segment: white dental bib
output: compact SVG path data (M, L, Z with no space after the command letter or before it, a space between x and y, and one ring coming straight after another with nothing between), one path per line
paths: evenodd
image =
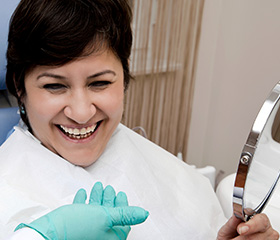
M127 239L134 240L156 240L164 239L169 240L202 239L216 239L217 230L225 223L224 215L214 192L208 180L199 174L194 169L178 159L174 156L131 130L119 124L100 158L94 164L87 168L77 167L45 148L27 131L17 127L12 135L0 148L0 239L7 237L20 222L30 222L35 219L62 205L71 203L77 190L84 187L89 193L95 182L100 181L105 185L112 185L116 191L123 191L127 194L130 205L142 207L150 212L147 222L133 227Z

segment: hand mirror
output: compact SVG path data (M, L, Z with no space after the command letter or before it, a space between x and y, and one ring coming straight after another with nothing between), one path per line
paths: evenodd
M248 221L255 214L262 212L273 192L279 179L280 163L280 100L280 82L278 82L271 92L261 108L253 125L242 151L236 175L233 193L233 211L236 217L243 219L244 221Z

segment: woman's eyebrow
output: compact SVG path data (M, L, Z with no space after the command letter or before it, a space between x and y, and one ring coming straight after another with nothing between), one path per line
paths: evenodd
M43 77L49 77L62 80L66 79L66 77L59 75L45 72L45 73L40 74L37 78L37 80ZM114 71L110 70L106 70L99 72L89 76L88 79L90 79L98 77L102 75L108 74L112 74L112 75L116 76L116 73Z
M116 73L114 71L110 70L105 70L100 72L99 72L89 76L88 79L99 77L99 76L107 74L111 74L115 76L116 76Z
M57 79L66 79L66 77L60 75L49 73L45 72L47 73L44 73L40 74L37 78L37 80L43 77L49 77Z

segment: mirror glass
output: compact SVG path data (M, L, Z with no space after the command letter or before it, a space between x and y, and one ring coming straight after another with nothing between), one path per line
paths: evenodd
M254 123L240 157L239 164L236 176L233 197L233 209L236 216L246 221L250 219L253 215L262 211L267 203L279 179L280 163L280 100L280 81L273 89L263 105Z

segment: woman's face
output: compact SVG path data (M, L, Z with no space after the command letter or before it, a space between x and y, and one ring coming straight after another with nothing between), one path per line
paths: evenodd
M61 156L73 164L85 167L90 165L95 162L102 153L112 134L121 120L123 111L124 85L124 80L122 64L116 56L110 51L106 50L99 53L84 57L59 67L47 66L37 66L33 70L26 74L25 81L26 94L24 101L28 119L34 134L42 143L46 147L55 153Z

